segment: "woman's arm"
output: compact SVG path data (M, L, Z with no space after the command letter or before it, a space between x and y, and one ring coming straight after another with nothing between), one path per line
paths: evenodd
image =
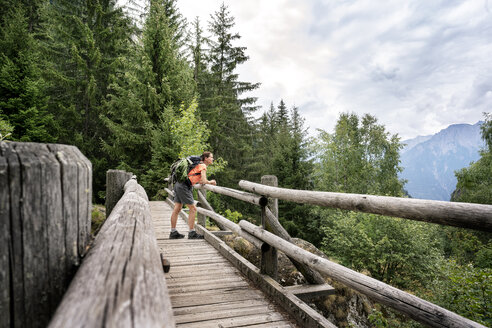
M214 180L207 180L206 173L206 169L205 169L201 171L201 178L199 183L202 184L209 184L216 185L216 181Z

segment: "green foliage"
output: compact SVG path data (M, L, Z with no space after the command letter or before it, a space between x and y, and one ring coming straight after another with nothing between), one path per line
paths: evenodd
M131 21L116 4L115 0L97 0L79 1L57 0L46 3L41 12L41 30L39 34L39 45L43 55L41 63L43 70L43 76L47 83L47 93L50 97L48 105L51 113L56 118L57 124L56 132L60 143L76 145L92 162L94 171L93 180L94 195L99 196L105 188L106 172L109 168L115 168L115 160L101 146L101 140L107 140L111 133L102 118L109 114L105 101L111 92L110 85L114 76L121 75L125 67L120 59L129 55L129 44L133 30Z
M487 232L474 231L469 229L442 226L437 229L436 239L437 238L441 239L444 255L448 258L452 258L457 261L458 264L463 265L472 263L476 266L483 267L492 267L491 263L483 258L492 244L492 234Z
M0 141L2 141L10 137L12 132L14 128L7 123L9 122L4 121L0 116Z
M477 268L470 264L466 265L459 265L455 260L448 260L442 262L440 269L440 276L434 282L432 289L434 297L433 301L449 310L489 327L492 325L492 268Z
M2 16L0 35L0 119L8 121L14 130L10 131L12 140L39 142L54 142L57 138L52 136L55 124L53 117L47 110L48 106L48 98L46 94L46 84L41 75L39 64L39 54L36 43L32 33L34 17L30 17L27 11L28 5L19 5L6 9Z
M316 166L316 189L332 191L365 194L378 194L396 196L403 195L403 182L397 178L402 169L399 165L399 151L402 147L400 139L397 135L390 136L383 126L378 124L376 118L367 114L360 120L356 114L350 114L342 113L337 122L334 134L330 134L320 129L316 148L319 161Z
M384 328L389 327L388 321L386 319L381 311L376 311L378 310L373 309L371 313L368 317L369 322L371 325L371 327L378 328Z
M210 148L206 142L209 138L210 132L207 127L206 123L202 122L196 114L197 106L196 100L193 100L190 106L186 108L182 105L180 106L179 113L176 117L171 118L171 122L170 126L172 139L179 148L178 156L181 158L193 155L201 155L206 150Z
M417 283L423 285L432 278L437 268L437 262L440 257L439 246L434 237L433 229L426 223L355 212L346 212L339 210L332 210L324 212L322 228L326 235L323 239L322 248L324 252L339 259L342 264L358 271L367 271L373 278L404 288L408 288Z
M104 223L106 218L105 209L106 208L102 205L94 205L92 206L91 215L91 236L95 236L100 229Z
M229 209L227 209L221 214L229 220L237 224L243 217L244 216L240 213L236 211L232 211Z

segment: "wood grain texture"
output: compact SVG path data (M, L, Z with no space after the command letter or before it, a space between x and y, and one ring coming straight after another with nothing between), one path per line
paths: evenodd
M91 173L90 162L73 146L34 143L2 142L0 146L0 162L3 167L0 177L4 181L1 185L0 198L7 200L1 206L8 205L8 215L1 209L2 225L10 227L1 232L8 232L8 237L3 236L1 243L7 242L7 246L2 248L9 259L9 264L0 266L0 277L6 273L10 276L8 287L1 289L9 292L10 301L8 318L2 314L2 323L9 320L12 327L45 327L64 293L70 276L68 268L75 265L79 260L78 247L85 248L88 241L87 234L90 229L90 201L91 189L89 176ZM85 209L81 211L77 202L79 194L75 194L72 203L65 202L71 190L79 190L78 174L69 180L65 179L64 161L68 163L81 163L85 176L82 182L85 197L83 201ZM76 254L67 260L67 226L74 226ZM78 244L80 229L85 230L82 245ZM76 213L72 216L66 216L65 212L71 210Z
M297 190L266 186L241 179L239 186L244 189L261 195L304 204L309 204L362 212L378 214L459 227L487 231L492 231L492 205L439 201L393 197L325 192Z
M48 147L38 147L37 152L38 159L42 164L42 169L41 184L43 191L41 194L41 198L43 217L46 218L45 223L47 249L48 269L47 271L49 283L49 314L54 313L65 291L66 268L65 263L65 235L62 208L62 186L60 165L54 154L49 151Z
M66 274L63 282L65 290L80 264L80 259L78 249L78 231L79 227L78 212L78 187L73 187L78 185L78 166L70 146L58 145L47 145L55 155L60 165L62 197L62 211L64 236L65 264L65 270Z
M49 293L48 251L47 242L47 219L43 214L42 194L43 190L42 185L42 168L43 164L38 158L38 148L30 143L19 143L16 147L17 152L21 166L22 182L21 180L22 196L22 201L20 205L20 211L22 223L22 239L23 243L22 248L23 257L22 261L23 265L25 305L25 311L24 315L28 318L36 318L36 322L43 322L45 325L49 319Z
M391 307L401 312L406 314L415 320L423 323L432 327L485 327L479 324L429 302L407 293L374 279L315 255L280 238L267 231L244 220L240 221L240 227L262 240L276 247L287 255L301 262L362 293L383 304Z
M24 289L23 284L24 279L22 245L22 222L20 214L20 205L22 201L21 178L22 180L21 168L18 156L12 143L1 142L0 145L2 156L7 160L8 166L8 190L10 198L10 243L9 247L10 257L10 271L12 279L10 280L12 294L10 319L11 325L18 327L24 327L27 319L25 315Z
M155 235L153 229L147 195L141 186L133 179L125 183L125 192L102 227L63 299L52 320L49 327L98 327L102 326L121 327L174 327L175 325L169 296L161 263Z
M0 249L2 250L0 253L0 318L6 318L1 320L0 321L0 327L10 327L11 323L10 312L11 295L10 290L11 285L10 278L10 258L11 254L10 239L10 201L8 169L8 161L3 155L0 158L0 236Z

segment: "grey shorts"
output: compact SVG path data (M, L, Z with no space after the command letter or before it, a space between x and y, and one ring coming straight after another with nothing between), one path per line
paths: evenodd
M175 192L174 202L189 205L193 205L194 203L192 188L187 185L184 183L177 182L174 187L174 194Z

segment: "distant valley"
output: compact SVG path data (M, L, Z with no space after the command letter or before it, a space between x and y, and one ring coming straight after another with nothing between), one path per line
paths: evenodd
M426 136L421 136L411 139L402 141L407 145L400 151L401 161L401 165L404 169L400 177L408 180L405 187L411 197L417 198L448 201L456 185L455 171L465 167L469 166L470 162L480 159L479 151L484 145L481 135L480 126L482 122L479 122L473 125L469 124L453 124L434 135Z

